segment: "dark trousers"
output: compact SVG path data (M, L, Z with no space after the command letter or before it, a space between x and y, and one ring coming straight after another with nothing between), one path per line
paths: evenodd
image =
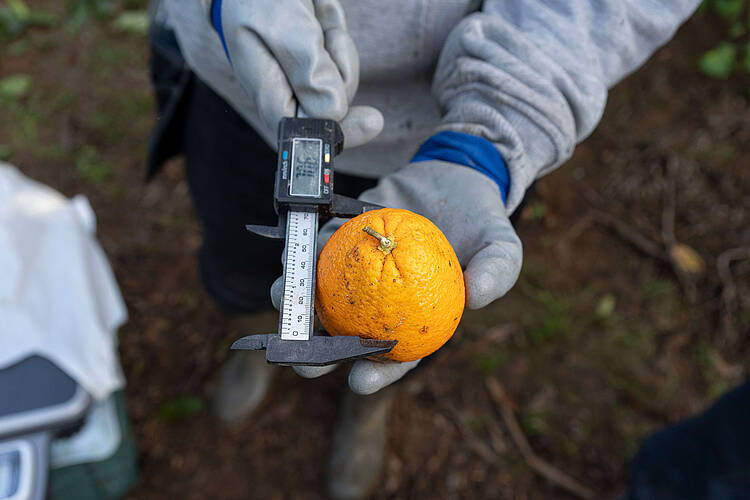
M745 384L731 391L718 400L710 409L695 417L659 431L645 440L630 466L629 500L750 500L750 381Z
M186 174L195 208L203 230L203 242L199 255L200 276L204 287L222 308L233 313L251 312L271 308L269 293L272 282L282 273L281 258L283 242L255 236L245 230L246 223L277 225L273 196L276 154L235 110L187 68L171 31L155 28L151 32L152 49L151 70L159 111L159 119L150 143L148 177L152 177L166 159L180 154L184 155ZM376 180L336 173L336 193L354 197L376 184Z

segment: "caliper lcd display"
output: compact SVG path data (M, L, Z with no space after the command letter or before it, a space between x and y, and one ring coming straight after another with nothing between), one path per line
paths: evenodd
M307 139L293 138L292 152L290 196L309 196L316 197L320 196L320 182L322 161L321 157L322 147L322 140L318 139Z

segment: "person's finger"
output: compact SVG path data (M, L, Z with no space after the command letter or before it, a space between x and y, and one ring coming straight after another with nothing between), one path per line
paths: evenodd
M483 307L506 294L517 280L521 270L523 253L521 242L508 220L499 220L500 225L488 231L492 235L487 235L486 241L492 242L480 250L471 258L464 272L464 277L466 286L467 306L471 309L478 309Z
M349 108L349 111L344 119L340 122L344 136L344 148L356 147L366 143L373 139L382 131L384 124L384 119L382 113L374 107L368 106L354 106Z
M275 309L280 310L280 306L282 298L284 285L283 276L279 276L273 283L270 289L270 293L272 304Z
M314 0L315 12L323 31L325 48L335 63L343 80L348 101L351 102L356 92L359 82L359 59L356 47L346 27L345 14L338 0Z
M354 363L349 374L348 381L351 390L357 394L364 395L372 394L400 379L409 371L416 367L421 360L401 363L395 362L382 363L368 360L359 360Z
M333 365L323 366L293 366L294 371L300 376L304 378L316 378L327 374L335 370L338 366L338 363Z

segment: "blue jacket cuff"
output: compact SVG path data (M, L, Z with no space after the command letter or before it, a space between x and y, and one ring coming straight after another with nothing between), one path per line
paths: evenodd
M219 36L226 55L231 64L231 61L224 36L223 27L221 14L222 6L222 0L213 0L210 11L211 22L214 28L217 32Z
M433 160L439 160L463 165L474 169L488 176L498 185L503 202L505 204L510 186L510 178L507 166L503 158L491 142L483 138L468 134L451 131L444 131L434 135L421 145L411 162L417 162Z

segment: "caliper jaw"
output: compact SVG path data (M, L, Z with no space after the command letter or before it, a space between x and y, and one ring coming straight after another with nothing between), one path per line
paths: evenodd
M332 217L351 218L371 210L375 210L384 208L382 206L366 202L353 198L333 193L332 198L332 203L330 207L321 206L321 214L325 217ZM249 224L244 227L250 232L267 238L284 240L286 237L286 211L280 211L278 224L276 226L256 225Z
M330 208L323 207L322 215L330 217L352 218L368 211L381 209L385 207L334 193L332 197L332 202Z
M374 340L348 336L335 336L313 335L308 341L282 340L278 334L257 334L244 337L234 342L231 347L232 350L253 350L266 349L266 359L270 364L305 366L324 366L369 357L378 357L390 352L398 341L392 340Z
M286 238L286 212L280 212L278 222L276 226L256 225L249 224L245 226L247 231L266 238L285 240Z

